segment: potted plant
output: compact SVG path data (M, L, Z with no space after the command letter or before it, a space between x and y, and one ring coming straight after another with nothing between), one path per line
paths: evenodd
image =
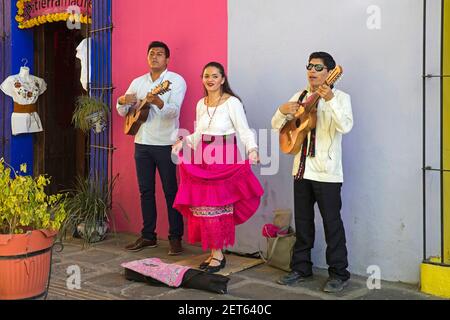
M44 188L50 184L50 178L43 175L34 178L29 176L20 176L1 158L0 163L0 291L0 300L29 299L46 296L50 278L50 270L53 244L57 234L66 217L65 203L66 199L66 194L47 195Z
M71 235L84 239L84 245L101 241L105 238L110 228L112 219L110 215L112 194L116 179L116 177L110 181L106 178L99 178L97 174L94 176L85 178L80 176L76 178L76 182L74 188L68 191L68 196L66 206L68 215L61 231L64 236Z
M104 130L106 126L109 109L108 105L103 102L101 97L99 98L92 97L84 95L77 98L76 104L76 108L73 113L72 122L76 128L81 130L86 133L93 128L96 133L100 133Z

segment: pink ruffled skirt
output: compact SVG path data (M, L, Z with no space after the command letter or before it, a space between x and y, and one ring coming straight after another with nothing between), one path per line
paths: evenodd
M226 137L220 136L203 136L201 144L187 156L180 155L180 183L173 207L182 213L188 220L188 243L201 242L203 250L214 249L222 249L229 246L233 246L235 241L235 226L243 223L253 216L260 204L260 200L264 192L260 183L252 171L251 166L248 160L244 161L240 159L235 135Z

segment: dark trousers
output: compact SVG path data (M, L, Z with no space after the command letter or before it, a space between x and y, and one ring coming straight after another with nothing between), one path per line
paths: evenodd
M312 275L312 271L311 250L314 245L315 236L314 211L314 204L317 202L323 221L326 241L327 245L326 254L326 261L329 267L328 271L330 277L346 280L350 279L350 274L347 270L348 266L345 232L340 212L342 206L341 197L341 183L326 183L302 179L294 182L295 225L297 239L294 248L291 265L291 269L298 272L304 276L308 276Z
M135 161L140 193L141 207L144 225L142 231L142 237L148 240L152 240L156 239L156 227L157 217L155 191L155 185L156 169L158 169L164 192L168 211L169 229L169 239L181 239L183 235L183 219L181 214L172 207L178 188L176 176L176 167L171 158L171 146L155 146L135 144Z

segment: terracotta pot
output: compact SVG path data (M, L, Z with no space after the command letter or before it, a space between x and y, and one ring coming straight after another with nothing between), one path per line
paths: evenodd
M29 299L45 296L49 279L51 259L51 252L55 237L57 233L47 230L36 230L19 235L0 235L0 300Z

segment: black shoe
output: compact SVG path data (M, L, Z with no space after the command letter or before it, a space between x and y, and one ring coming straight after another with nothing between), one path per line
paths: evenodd
M303 282L307 281L312 280L313 276L312 275L310 276L305 277L296 271L293 271L285 275L278 280L277 281L278 284L283 285L292 285Z
M225 255L222 260L216 259L217 258L212 258L211 261L214 260L221 263L217 266L212 266L208 265L205 269L205 272L209 273L211 273L209 274L218 272L225 267L226 263L226 262Z
M327 293L337 293L342 291L348 284L348 280L344 280L333 278L329 278L326 283L324 287L323 291Z
M208 259L203 262L199 265L199 269L201 270L205 270L209 265L211 260L210 258L212 257L208 257Z

